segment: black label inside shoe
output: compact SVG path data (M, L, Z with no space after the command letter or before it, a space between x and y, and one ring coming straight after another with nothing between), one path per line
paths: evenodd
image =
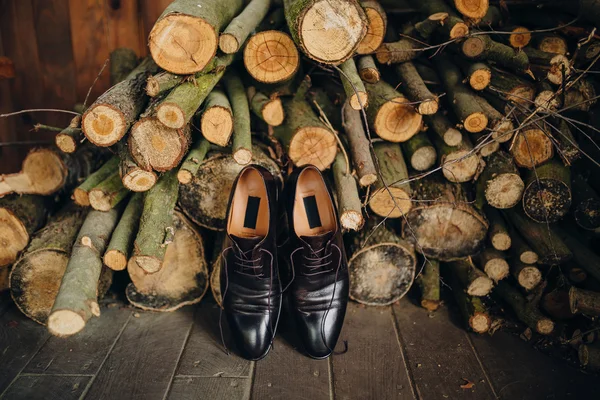
M260 197L248 196L248 198L243 227L250 229L256 229L257 220L259 208L260 203L261 199Z
M312 229L317 228L323 226L321 221L315 196L308 196L303 198L304 206L307 215L309 226Z

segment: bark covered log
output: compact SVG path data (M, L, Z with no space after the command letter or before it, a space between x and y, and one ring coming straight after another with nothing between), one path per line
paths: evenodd
M527 73L529 70L529 59L525 53L493 40L487 35L473 36L465 40L462 44L462 51L463 55L470 59L477 60L486 60L494 62L509 69Z
M390 218L399 218L405 216L410 210L412 205L411 200L411 187L408 181L409 176L407 167L403 157L401 149L397 143L374 143L374 154L376 158L381 176L379 180L374 183L372 192L369 202L369 206L374 213L380 216Z
M435 148L425 132L420 132L406 142L402 143L402 148L406 159L408 160L411 167L417 171L424 171L428 170L434 166L437 160L437 153Z
M360 112L355 110L346 102L343 106L343 120L342 125L348 139L353 166L358 176L360 185L364 187L373 184L378 178L377 173L371 152L369 141L364 130L362 116Z
M140 193L135 193L130 198L112 235L109 243L103 257L103 261L105 265L115 271L124 270L132 253L134 240L138 231L140 220L144 204L144 196Z
M180 168L177 174L177 178L181 184L189 184L197 172L200 165L204 160L210 148L210 143L206 140L203 139L196 142L187 155Z
M238 52L252 31L256 29L267 14L272 0L251 0L245 7L242 12L232 19L228 26L219 36L219 47L225 54L232 54Z
M600 293L573 287L569 291L569 299L570 309L573 314L583 314L591 316L600 316Z
M134 160L125 141L122 141L117 144L117 150L119 157L119 173L124 187L134 192L144 192L150 189L155 184L158 179L157 175L152 169L147 160L143 160L144 164L140 165Z
M510 269L504 253L492 248L485 248L476 258L479 266L487 275L491 279L495 282L497 282L505 278L509 275Z
M372 56L366 55L358 58L357 67L359 74L361 78L364 82L374 84L379 82L381 75L378 69Z
M88 176L86 180L76 188L73 193L73 199L75 203L81 206L90 206L89 197L89 192L103 181L112 175L116 171L118 170L119 161L119 157L112 157L97 170Z
M439 104L439 100L437 96L430 92L412 62L410 61L397 65L395 70L403 84L402 88L411 102L416 103L415 107L418 113L422 115L428 115L435 114L438 110Z
M434 142L436 147L439 163L442 169L442 173L447 180L451 182L459 183L471 181L479 172L483 164L480 157L475 151L470 141L465 136L458 145L454 147L446 145L445 142L438 137L434 135Z
M468 295L479 297L488 295L491 291L493 286L493 281L485 274L480 269L476 268L470 258L465 258L447 263L446 265L453 275L455 277L460 281L462 286Z
M519 260L514 260L511 264L511 274L522 288L528 291L532 290L539 285L542 279L542 275L540 270L534 265L524 263Z
M480 297L469 295L458 279L454 277L451 281L454 296L460 312L466 322L466 326L475 332L481 334L489 331L492 323L492 319L488 311Z
M358 73L354 59L349 59L340 65L340 78L342 82L347 99L348 98L350 106L355 110L367 109L368 105L368 96L364 85Z
M440 263L436 260L425 260L422 270L415 280L420 289L421 295L421 299L420 303L422 307L429 311L435 311L440 307L442 302L440 296Z
M513 207L521 200L525 186L511 156L507 152L500 151L491 155L486 161L486 165L477 182L478 189L484 196L488 204L495 208L504 209Z
M493 248L500 251L505 251L511 248L512 240L505 220L498 210L492 207L484 207L485 214L489 222L490 226L488 232L488 239Z
M83 133L81 127L81 116L75 116L71 121L68 127L67 127L57 134L55 138L55 143L58 148L62 151L69 154L75 152L75 151L81 142L83 138Z
M123 186L121 178L117 170L112 175L93 188L89 193L89 197L90 205L93 209L101 211L108 211L117 206L120 202L126 198L129 193L129 191Z
M574 229L563 226L563 229L559 229L554 226L553 232L557 234L558 236L564 243L572 253L574 261L590 275L596 280L600 281L600 257L592 250L582 242L580 237Z
M444 116L441 112L434 115L425 117L425 121L428 127L432 133L438 136L443 140L446 145L451 146L457 146L461 143L462 139L462 134L459 130L455 128L445 115Z
M234 125L231 107L229 100L224 92L218 89L213 89L206 98L200 122L200 130L208 142L213 143L224 148L228 144L232 134Z
M516 289L506 282L499 282L495 289L495 291L504 301L510 305L519 319L528 326L537 332L543 335L548 335L552 333L554 329L554 322L550 319L544 316L539 310L535 304L527 303L526 299Z
M253 87L249 87L247 91L249 104L250 108L254 113L258 117L271 126L280 126L283 122L285 118L285 113L283 107L282 101L278 94L275 93L269 96L257 90Z
M349 166L347 164L344 156L340 151L337 155L332 167L337 199L338 212L340 223L344 229L357 231L361 229L364 223L364 219L362 213L362 206L357 187L357 182L350 172Z
M242 165L249 164L252 159L252 146L250 120L250 111L247 96L241 79L236 73L230 72L224 80L224 85L232 108L233 116L233 128L232 151L232 155L235 161Z

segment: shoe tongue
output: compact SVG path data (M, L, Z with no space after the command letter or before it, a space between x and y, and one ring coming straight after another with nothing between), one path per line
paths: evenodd
M319 235L309 236L300 236L300 239L304 242L309 245L311 249L315 251L322 249L333 236L333 231L329 231Z
M263 237L261 236L242 237L231 235L232 240L237 244L241 251L246 252L252 250L262 241Z

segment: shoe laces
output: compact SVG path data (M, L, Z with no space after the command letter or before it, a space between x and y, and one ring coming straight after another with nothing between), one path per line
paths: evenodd
M305 265L307 269L304 275L312 276L324 273L330 271L327 267L332 264L332 252L331 247L326 244L322 248L318 249L314 249L308 245L310 249L309 256L305 253L302 255L305 261Z
M238 267L235 271L240 274L252 277L264 278L264 274L262 262L262 253L255 259L249 258L252 257L253 249L247 251L243 251L236 245L232 247L235 261L234 260L234 265Z

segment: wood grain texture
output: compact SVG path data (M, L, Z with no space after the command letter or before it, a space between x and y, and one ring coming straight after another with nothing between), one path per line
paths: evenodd
M196 312L193 329L177 369L177 375L181 375L205 377L249 377L251 363L232 352L230 356L226 354L222 344L219 329L219 309L217 305L211 302L203 302ZM226 343L231 343L230 335L224 330ZM223 325L226 325L225 315L223 315Z
M528 343L517 337L505 332L498 332L493 337L470 334L469 336L492 382L493 387L500 399L529 399L596 398L600 390L600 381L596 378L569 367L564 361L555 359L541 353Z
M335 397L339 400L364 399L415 399L402 352L397 340L391 307L382 308L361 306L355 303L350 303L347 310L345 321L340 340L348 340L348 350L345 354L336 355L332 357Z
M91 380L91 376L62 376L40 375L25 375L17 378L4 394L2 398L14 400L74 400L79 399L89 381Z
M175 377L168 398L170 400L186 400L209 399L215 399L240 400L248 398L249 393L251 386L251 380L246 378L231 378L215 377L211 378L199 377L181 377Z
M114 342L117 338L131 314L131 310L125 309L101 307L101 317L91 319L82 332L69 338L51 337L24 369L24 373L45 374L96 374Z
M5 390L50 336L45 327L38 324L33 321L23 317L15 306L12 304L8 311L4 313L0 319L0 395Z
M42 65L42 86L25 94L30 96L43 90L41 98L44 106L68 110L72 110L77 100L76 83L76 71L72 49L70 44L72 39L71 35L68 3L64 1L33 0L33 20L40 64ZM66 114L50 113L43 119L47 124L60 127L67 126L72 117ZM23 46L23 42L18 44Z
M163 313L139 312L137 317L131 318L112 351L85 396L86 400L120 398L133 400L138 399L150 400L155 399L163 399L170 385L173 375L193 322L193 313L190 307L171 313Z
M451 321L447 307L442 308L430 316L427 311L411 303L407 298L393 306L394 314L397 320L400 340L406 351L409 367L413 377L419 397L423 399L494 399L494 394L463 329ZM469 382L473 382L472 388L460 388Z

